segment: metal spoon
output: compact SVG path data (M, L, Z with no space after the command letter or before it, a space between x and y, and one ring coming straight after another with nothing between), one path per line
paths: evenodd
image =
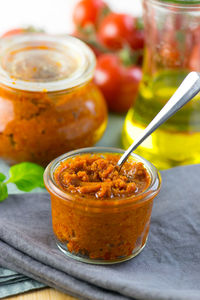
M152 133L161 125L173 115L188 102L200 91L200 73L194 72L190 72L186 77L173 95L167 103L144 130L142 136L135 140L133 144L128 148L119 160L117 164L120 168L121 168L124 163L128 158L132 151L133 151Z

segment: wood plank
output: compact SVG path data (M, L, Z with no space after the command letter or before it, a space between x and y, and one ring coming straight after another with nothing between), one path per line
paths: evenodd
M13 300L78 300L78 299L62 293L58 291L51 288L43 288L45 289L29 292L15 296L12 296L4 299Z

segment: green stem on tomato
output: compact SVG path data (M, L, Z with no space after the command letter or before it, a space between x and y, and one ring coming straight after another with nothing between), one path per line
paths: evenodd
M142 55L143 54L143 50L138 50L133 52L127 44L123 49L118 52L118 54L124 66L131 66L137 64L138 64L139 59Z

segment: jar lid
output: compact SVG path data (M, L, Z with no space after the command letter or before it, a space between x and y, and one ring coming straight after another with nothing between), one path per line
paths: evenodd
M3 38L0 44L0 83L13 88L28 91L57 91L72 88L80 85L86 82L92 78L95 66L95 57L91 49L83 42L76 38L69 36L54 36L46 34L30 33L32 34L24 34L11 37Z

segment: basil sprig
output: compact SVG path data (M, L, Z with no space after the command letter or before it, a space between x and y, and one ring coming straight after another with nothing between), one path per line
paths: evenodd
M17 187L19 190L23 191L28 192L35 188L39 187L43 188L44 186L43 178L44 168L34 163L28 162L24 162L11 166L9 172L10 176L6 181L6 176L2 173L0 173L0 201L1 201L5 200L8 196L8 190L7 185L10 183L14 183Z

